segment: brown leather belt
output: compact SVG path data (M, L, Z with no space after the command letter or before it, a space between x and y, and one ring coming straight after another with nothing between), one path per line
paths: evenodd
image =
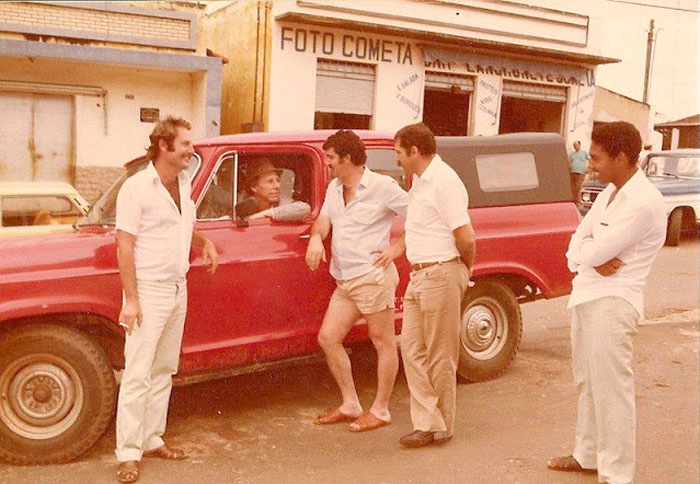
M411 266L411 270L414 271L420 270L434 265L452 263L458 262L462 262L461 256L460 256L444 261L428 262L413 264Z

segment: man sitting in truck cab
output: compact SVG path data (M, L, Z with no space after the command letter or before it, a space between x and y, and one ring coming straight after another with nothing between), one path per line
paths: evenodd
M252 196L237 205L237 215L242 218L255 219L269 217L277 221L303 221L310 215L310 204L281 195L281 178L283 170L275 167L270 161L263 159L257 162L248 169L245 183L247 194ZM251 216L241 212L241 204L248 205Z

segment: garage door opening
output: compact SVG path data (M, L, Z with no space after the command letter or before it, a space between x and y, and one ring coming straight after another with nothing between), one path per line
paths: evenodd
M547 132L562 133L564 108L567 100L567 89L559 86L519 82L506 80L503 84L503 95L501 101L501 114L499 128L499 133L530 132Z
M469 76L435 72L426 72L425 88L424 95L423 121L437 136L468 136L471 93L473 92L473 78Z

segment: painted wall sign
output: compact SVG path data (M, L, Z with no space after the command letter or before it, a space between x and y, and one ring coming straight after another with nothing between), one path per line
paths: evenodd
M495 58L482 56L444 49L424 47L425 65L427 69L455 72L464 72L473 74L494 75L513 80L533 81L568 86L582 86L591 87L595 86L595 78L593 69L578 68L554 64L510 60L506 58L496 60Z
M397 86L396 99L402 104L412 111L414 120L418 119L421 114L422 98L422 89L423 85L421 81L422 77L418 73L414 73L402 80ZM415 85L418 88L410 88Z
M331 32L324 32L317 30L302 28L282 26L280 32L280 46L282 50L292 50L303 53L321 54L329 56L340 56L348 59L379 62L413 65L413 55L411 43L387 39L346 33L341 35Z

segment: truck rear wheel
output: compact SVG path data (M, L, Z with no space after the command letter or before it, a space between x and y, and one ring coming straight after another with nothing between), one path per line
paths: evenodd
M0 458L15 464L25 465L62 463L75 459L92 447L105 431L113 416L116 394L116 387L113 370L104 351L87 336L71 328L49 325L32 325L4 334L0 346Z
M522 335L522 319L519 305L512 290L501 282L486 280L477 283L475 287L468 290L462 308L462 316L460 324L460 359L458 369L458 376L471 381L484 381L498 377L508 368L518 351Z

